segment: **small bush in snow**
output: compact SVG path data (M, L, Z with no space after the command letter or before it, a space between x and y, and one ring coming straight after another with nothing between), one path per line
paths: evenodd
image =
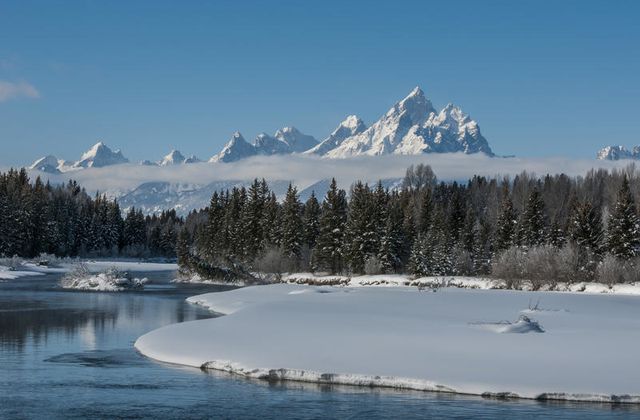
M608 254L597 267L596 272L596 278L598 282L610 285L621 283L634 283L640 281L640 272L639 267L640 259L637 258L633 260L627 261L617 258L612 255Z
M383 270L380 261L374 256L368 258L365 262L364 267L365 274L370 275L374 275L381 274Z

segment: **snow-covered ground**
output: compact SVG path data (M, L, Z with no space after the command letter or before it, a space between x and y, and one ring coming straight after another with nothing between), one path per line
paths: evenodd
M91 260L69 259L64 259L52 266L41 266L31 261L21 260L12 263L15 265L12 269L7 265L0 264L0 280L10 280L22 277L41 275L51 273L66 273L72 270L76 264L81 263L87 267L90 272L97 273L113 268L121 271L138 272L169 271L174 271L178 269L177 264L171 263L161 263L138 261L116 260Z
M483 395L549 399L640 403L640 365L637 361L637 350L640 344L640 297L604 294L541 292L447 288L419 290L415 287L342 287L277 284L195 296L187 300L227 315L222 317L170 325L148 333L136 340L135 347L149 357L166 362L223 370L257 378L390 387Z
M352 277L337 275L320 275L312 273L294 273L282 276L281 282L289 284L324 286L340 286L353 287L366 286L399 287L405 286L423 289L435 289L447 287L489 290L494 289L507 289L505 280L477 277L453 276L427 277L413 278L407 275L365 275ZM543 291L598 293L640 295L640 283L607 285L599 283L577 282L579 283L558 283L553 286L543 287ZM523 281L520 290L531 291L531 283Z

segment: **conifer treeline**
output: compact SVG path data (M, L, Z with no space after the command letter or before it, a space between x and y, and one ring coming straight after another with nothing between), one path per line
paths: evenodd
M256 271L278 272L302 270L347 274L408 273L420 276L433 275L486 275L498 270L506 276L505 264L551 265L569 281L592 280L604 258L612 258L622 263L633 260L640 250L640 230L632 185L637 188L638 174L633 166L621 171L592 170L584 177L549 175L540 179L525 173L510 179L474 177L465 184L439 182L429 166L420 165L409 168L400 188L389 191L379 183L373 187L356 181L348 196L333 180L327 193L320 203L314 194L304 203L300 202L296 188L291 185L281 204L265 182L256 180L250 187L214 193L209 208L192 214L186 219L190 229L185 229L178 241L178 259L184 271L196 271L203 276L237 276ZM548 260L530 260L542 252ZM530 259L524 262L508 258L514 255Z
M154 256L175 257L175 243L183 222L174 211L163 212L160 216L146 216L132 208L124 218L117 202L99 194L93 199L74 181L69 181L66 185L54 186L43 183L38 177L32 184L25 169L0 173L0 256L34 257L44 253L60 256L116 256L121 255L143 257Z

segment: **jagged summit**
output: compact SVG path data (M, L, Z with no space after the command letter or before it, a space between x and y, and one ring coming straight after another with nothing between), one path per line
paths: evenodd
M363 132L367 128L363 121L357 115L350 115L344 120L338 126L327 138L311 149L305 152L307 154L323 155L341 145L344 140L355 135Z
M51 155L46 156L36 160L33 164L29 166L29 169L36 170L44 172L53 174L61 172L60 168L64 162L59 160L55 156Z
M231 162L255 155L256 153L255 147L247 142L239 131L235 131L230 139L226 144L220 153L210 158L208 162Z
M344 140L334 148L323 153L327 158L343 158L362 155L406 154L463 152L468 154L481 152L493 156L487 141L480 133L477 123L464 114L461 109L451 104L438 112L424 95L423 90L416 86L405 98L398 102L384 115L369 128Z
M163 157L159 164L162 166L173 165L183 163L185 160L185 158L179 150L173 149L170 153Z
M112 151L104 142L99 141L80 157L81 159L73 164L73 168L77 168L102 167L117 164L126 163L130 162L123 155L120 150Z
M294 127L285 127L276 131L274 136L276 139L286 144L288 153L301 153L314 147L318 144L318 141L312 136L304 134Z
M597 159L602 160L621 160L625 159L638 160L640 159L640 146L634 146L632 150L628 150L626 147L619 145L614 145L610 146L606 146L597 152Z

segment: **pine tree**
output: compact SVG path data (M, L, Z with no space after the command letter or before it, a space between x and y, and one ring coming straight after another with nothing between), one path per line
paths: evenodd
M589 200L585 200L574 207L573 213L570 217L569 226L569 236L571 241L579 247L587 249L597 255L601 253L604 238L602 218L600 211L594 208Z
M494 241L494 248L497 253L505 250L514 244L516 234L517 222L517 215L510 196L508 185L504 183L503 190L503 197L499 213L496 224L496 229Z
M374 205L371 192L368 186L360 182L357 182L352 189L348 210L348 216L345 235L345 256L353 273L363 273L366 259L377 252L375 238L377 233L375 223L375 218L373 212Z
M296 188L289 184L285 199L282 206L281 232L281 245L284 255L296 261L300 259L304 238L302 214L302 205L299 200Z
M304 214L303 218L304 228L304 240L307 246L311 249L315 246L319 232L319 221L321 213L321 208L316 197L314 192L312 191L311 195L304 205Z
M616 257L622 259L629 259L638 254L638 250L640 246L640 228L634 200L630 190L629 182L626 175L618 192L616 204L610 215L608 226L608 244L609 252Z
M319 233L316 247L314 255L314 265L317 270L325 270L333 273L337 273L342 271L344 263L343 252L343 238L347 215L347 205L346 194L344 190L338 189L335 179L332 179L328 192L322 204L322 213L319 224Z
M396 273L401 272L403 263L403 249L404 241L402 223L403 225L403 213L398 199L391 198L388 203L389 208L384 230L381 238L379 251L377 255L381 268L384 273Z
M244 246L243 254L246 259L251 260L255 258L261 250L264 243L264 236L262 218L263 217L267 191L264 190L262 185L256 178L250 187L249 186L247 201L242 211L241 220L242 218L242 238Z
M522 217L521 228L519 235L520 243L524 246L531 247L540 246L546 242L546 227L544 202L538 189L534 188L530 193L525 210Z

